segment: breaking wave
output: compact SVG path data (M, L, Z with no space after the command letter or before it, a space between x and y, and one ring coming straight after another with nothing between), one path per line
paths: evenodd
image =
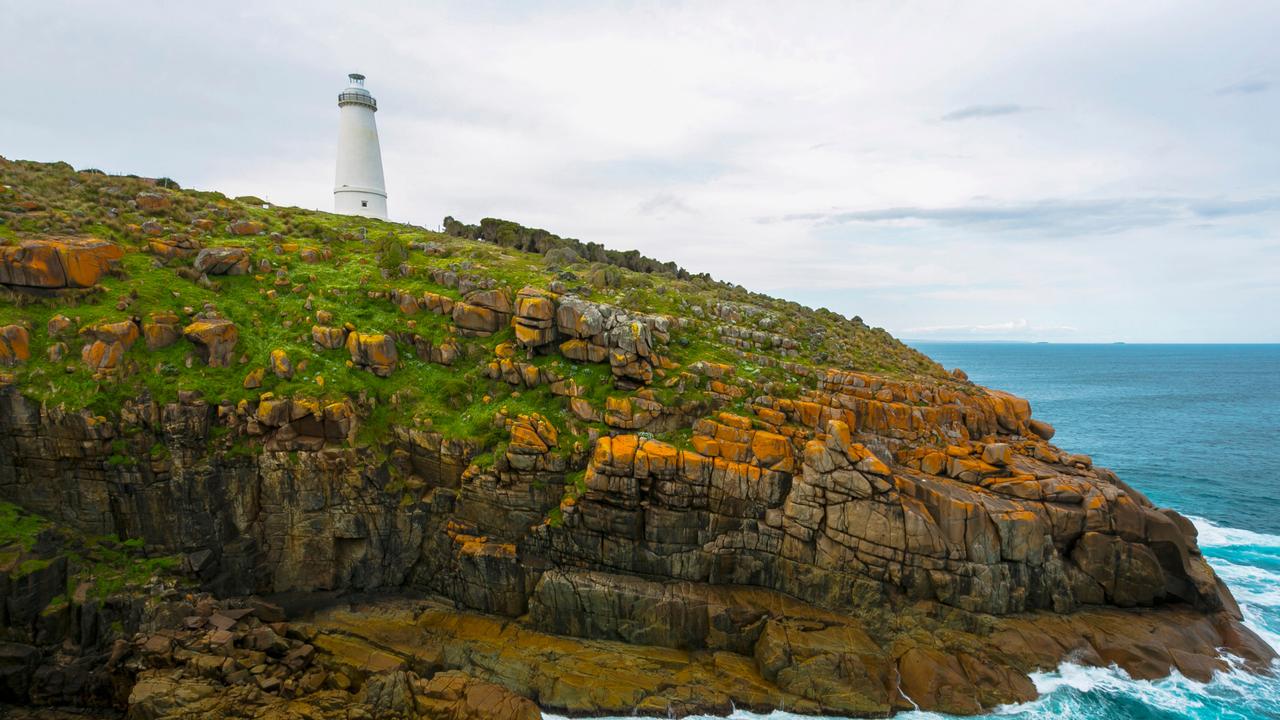
M1267 549L1280 549L1280 536L1260 533L1248 530L1222 526L1200 517L1188 515L1188 519L1192 521L1199 532L1198 543L1202 549L1233 547L1245 547Z

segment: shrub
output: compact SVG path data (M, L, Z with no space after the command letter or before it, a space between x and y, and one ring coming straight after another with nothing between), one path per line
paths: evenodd
M378 255L378 264L380 268L389 270L394 269L407 260L409 256L409 246L406 241L392 233L387 233L376 241L375 249Z
M543 257L548 266L570 265L582 260L578 253L571 248L567 247L561 247L548 250Z

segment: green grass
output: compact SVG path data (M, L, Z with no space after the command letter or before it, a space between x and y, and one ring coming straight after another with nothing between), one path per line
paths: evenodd
M766 365L772 362L794 362L816 368L834 366L900 377L944 377L942 368L881 330L837 314L762 295L629 252L616 252L492 218L474 226L447 221L448 234L379 220L263 205L251 197L230 199L218 192L161 189L173 206L157 215L140 214L130 206L136 193L158 191L142 179L76 171L64 163L0 162L0 244L48 234L87 234L111 240L128 249L119 273L102 279L99 291L47 299L0 291L0 325L20 323L30 327L32 360L10 370L23 393L44 403L110 416L126 401L148 392L157 401L171 401L179 391L198 391L210 402L256 401L263 392L326 401L361 398L360 444L379 445L393 426L427 427L490 451L506 437L494 413L542 413L566 434L561 449L571 447L590 426L569 416L566 401L542 388L518 390L483 375L497 345L514 337L508 328L490 338L457 338L465 353L452 368L419 361L409 343L398 343L399 368L387 379L350 366L345 349L316 351L309 336L317 310L332 313L335 325L348 323L365 333L418 334L437 343L453 337L451 319L424 311L406 317L387 296L393 291L432 292L458 300L460 292L433 281L433 269L494 281L513 292L526 285L547 288L557 281L590 300L685 319L664 352L683 368L702 360L734 365L738 381L768 382L782 396L795 396L815 382ZM229 368L205 367L186 340L152 352L140 341L125 354L132 371L102 382L80 360L76 327L172 311L185 321L208 305L234 321L241 336ZM254 266L250 275L215 277L206 285L192 279L189 259L164 265L144 249L152 238L139 231L150 220L167 228L161 235L190 234L205 246L234 246L248 249ZM602 411L608 398L630 395L616 388L608 364L578 364L553 353L532 360L578 382L591 404ZM717 306L742 315L733 325L798 339L798 357L770 347L751 350L760 360L750 360L720 337ZM253 368L266 367L274 349L285 350L296 370L291 380L267 372L261 388L245 389L242 381ZM120 468L169 456L164 446L138 447L120 440L107 462ZM656 378L653 390L664 404L706 399L705 381L678 394ZM237 237L226 230L232 220L255 220L267 228L263 235ZM584 260L548 262L535 248L575 248ZM59 313L73 319L73 329L61 338L49 337L45 327ZM33 212L12 212L16 200L33 200L43 208ZM55 342L67 343L66 357L56 362L47 358ZM331 255L313 264L301 260L303 249ZM239 440L226 452L251 455L253 447ZM425 242L444 249L443 256L414 250ZM208 234L191 227L196 219L214 222Z
M89 597L103 598L139 590L155 576L173 573L181 564L177 556L148 554L141 539L135 538L122 541L114 536L86 537L39 516L25 511L11 503L0 501L0 557L6 565L13 560L19 560L11 573L13 577L18 578L46 569L59 557L67 557L69 572L66 598L71 596L83 582L90 582ZM49 532L48 547L57 548L51 553L44 550L34 555L37 537Z
M39 533L49 527L50 523L42 518L22 511L18 506L5 502L0 502L0 547L15 545L24 551L30 551L34 546Z

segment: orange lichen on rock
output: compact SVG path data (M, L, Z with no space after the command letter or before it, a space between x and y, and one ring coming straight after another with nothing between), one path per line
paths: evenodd
M0 328L0 365L12 365L30 360L29 334L25 327L18 325L7 325Z
M123 249L111 242L91 237L54 237L26 240L15 246L0 246L0 284L39 289L86 288L94 286L124 255Z

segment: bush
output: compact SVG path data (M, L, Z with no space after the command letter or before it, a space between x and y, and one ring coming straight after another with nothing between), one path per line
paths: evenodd
M567 247L561 247L548 250L543 257L548 266L555 266L570 265L582 260L578 253L571 248Z
M381 269L393 270L409 258L409 247L407 242L392 233L387 233L376 241L375 249L378 255L378 264Z
M621 285L622 277L622 273L615 267L608 265L600 264L596 264L586 273L585 278L592 286L598 289L616 288Z

